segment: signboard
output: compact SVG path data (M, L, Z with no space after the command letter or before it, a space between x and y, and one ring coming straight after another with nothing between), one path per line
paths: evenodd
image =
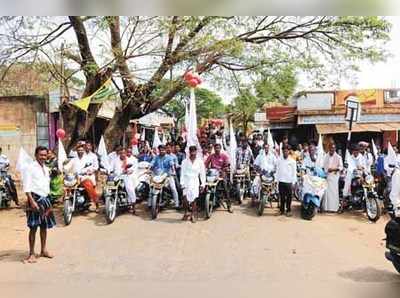
M60 90L58 89L54 89L56 90L49 91L49 112L51 113L58 112L61 98L60 95Z
M298 115L298 125L319 124L338 124L346 122L342 113L338 115L324 115L306 116ZM361 114L358 123L371 123L400 122L400 114Z
M299 111L314 110L331 110L331 108L334 102L334 93L308 93L304 95L297 98L297 108Z
M296 107L282 106L278 106L280 107L274 107L268 108L266 109L267 119L270 120L286 120L291 118L294 117L294 114L296 110Z
M263 122L267 121L267 117L265 112L256 112L254 116L254 121L259 122Z
M336 91L335 94L335 104L336 106L345 105L347 98L351 97L356 97L363 106L366 105L376 105L378 100L379 94L378 90L376 89L365 89L363 90L358 90Z
M346 101L346 109L345 120L351 122L355 122L359 121L361 113L361 107L360 103L356 97L350 96Z

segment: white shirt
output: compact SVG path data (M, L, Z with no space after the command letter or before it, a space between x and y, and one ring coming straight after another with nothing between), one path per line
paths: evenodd
M6 155L0 154L0 169L5 168L10 163L8 157Z
M195 185L198 189L199 179L200 177L201 185L205 187L206 179L206 172L204 163L202 159L201 158L197 158L192 162L189 157L182 161L181 174L181 178L180 180L182 188L185 188L190 187Z
M296 163L293 159L289 157L285 159L283 157L278 159L277 166L276 178L278 182L289 183L295 183L297 180L297 170Z
M115 158L112 163L111 166L112 171L117 175L121 175L122 174L124 170L123 165L124 161L119 158ZM133 165L129 168L128 173L129 174L130 174L134 172L137 168L138 164L137 159L132 156L128 158L127 157L126 165Z
M70 160L70 162L66 165L64 167L65 170L76 174L80 177L83 177L88 178L94 183L92 184L96 184L96 181L94 173L95 172L95 168L90 160L87 155L83 155L82 158L76 157ZM86 173L91 172L90 176ZM87 167L85 166L88 165Z
M265 153L263 149L259 154L255 160L254 165L255 165L262 169L260 170L271 171L276 171L277 161L277 159L275 155L270 153L266 154Z
M49 169L43 165L43 167L36 161L26 168L26 172L24 176L23 185L23 191L26 193L34 193L40 196L47 197L50 192L50 180Z
M99 169L98 157L95 153L91 152L85 154L88 160L88 161L92 163L94 169L97 170Z

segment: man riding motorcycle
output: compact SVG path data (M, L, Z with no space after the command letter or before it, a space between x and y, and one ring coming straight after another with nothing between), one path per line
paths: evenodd
M254 157L251 149L246 138L241 138L241 145L237 148L236 153L236 169L235 178L238 199L240 205L242 203L242 199L244 199L247 189L249 189L250 180L250 168L254 161ZM243 180L243 173L244 175L244 183ZM239 175L240 179L237 179ZM244 190L243 188L244 185Z
M85 150L83 145L78 145L76 150L77 156L72 159L68 164L63 167L67 172L71 172L77 175L80 179L80 185L84 188L86 193L90 200L94 203L96 207L96 212L99 208L98 201L98 196L95 188L96 182L95 176L95 172L97 169L95 165L91 164L85 154Z
M166 149L164 145L161 145L158 147L159 153L152 161L151 164L151 168L154 174L157 175L168 174L168 182L175 204L175 208L178 209L179 207L179 198L176 185L174 176L176 172L175 171L175 161L171 156L166 154ZM151 196L149 196L149 200L148 204L149 208L151 205L151 201L150 203Z
M112 173L118 176L124 174L123 179L126 191L128 195L128 201L131 205L132 213L135 214L135 209L136 197L135 188L137 184L137 181L135 173L137 169L138 165L137 160L133 156L129 157L127 155L127 151L124 149L122 149L119 156L113 160L111 167Z
M7 189L8 192L11 197L11 198L15 203L18 207L20 205L19 204L17 192L15 185L15 184L12 178L7 172L9 168L10 163L9 160L6 155L2 154L2 149L0 146L0 174L3 175Z
M222 146L218 143L214 145L214 153L208 156L207 160L205 161L205 165L207 169L214 169L218 171L223 179L222 181L224 190L223 195L225 201L229 201L228 194L228 183L227 181L228 177L227 173L230 165L229 160L229 158L225 153L221 152L222 147L220 147ZM232 210L229 206L229 212L232 212Z
M269 146L268 144L264 144L264 149L260 151L257 157L254 162L254 166L257 172L260 173L266 172L269 173L275 173L276 171L277 160L276 156L273 152L269 150ZM254 179L252 185L252 190L253 200L258 197L261 187L261 179L259 175L257 175Z

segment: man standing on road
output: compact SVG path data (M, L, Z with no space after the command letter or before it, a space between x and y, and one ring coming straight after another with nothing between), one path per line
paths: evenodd
M292 189L297 180L296 163L294 160L289 157L289 146L284 146L282 150L284 155L278 160L277 165L277 169L276 178L279 184L278 184L280 199L280 215L285 214L285 205L286 207L286 215L291 217Z
M49 197L50 189L50 179L49 170L45 165L48 153L47 148L40 146L35 149L35 155L36 161L26 169L26 177L24 178L23 189L27 197L27 224L30 230L29 233L29 255L25 261L27 263L36 263L35 248L35 240L38 226L40 228L41 248L40 257L53 258L53 256L47 251L47 230L57 225L51 208L51 202Z
M326 192L325 199L323 205L323 210L330 212L337 212L339 208L339 172L342 170L343 166L342 158L336 152L336 148L335 144L330 144L329 152L326 156L324 162L324 169L327 174L327 179L328 187Z
M184 216L182 220L187 220L187 214L189 207L189 203L191 206L191 213L190 218L192 222L195 222L197 217L197 207L196 200L199 196L199 193L203 191L206 183L206 178L205 167L202 159L197 157L197 146L189 146L189 157L184 160L182 164L181 173L181 177L180 181L183 192L185 212Z

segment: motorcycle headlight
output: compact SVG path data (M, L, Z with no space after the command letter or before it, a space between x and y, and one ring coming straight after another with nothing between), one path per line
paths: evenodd
M69 187L74 187L76 185L77 181L75 176L73 175L66 175L64 178L64 186Z
M273 177L264 175L262 175L261 178L262 182L267 183L272 183L273 181Z
M160 184L165 180L165 176L161 175L157 176L155 176L152 178L152 182L155 184Z
M374 179L372 175L368 175L367 177L366 175L365 182L368 184L373 184L374 183Z
M206 179L206 181L210 183L214 183L217 179L217 176L207 176Z

